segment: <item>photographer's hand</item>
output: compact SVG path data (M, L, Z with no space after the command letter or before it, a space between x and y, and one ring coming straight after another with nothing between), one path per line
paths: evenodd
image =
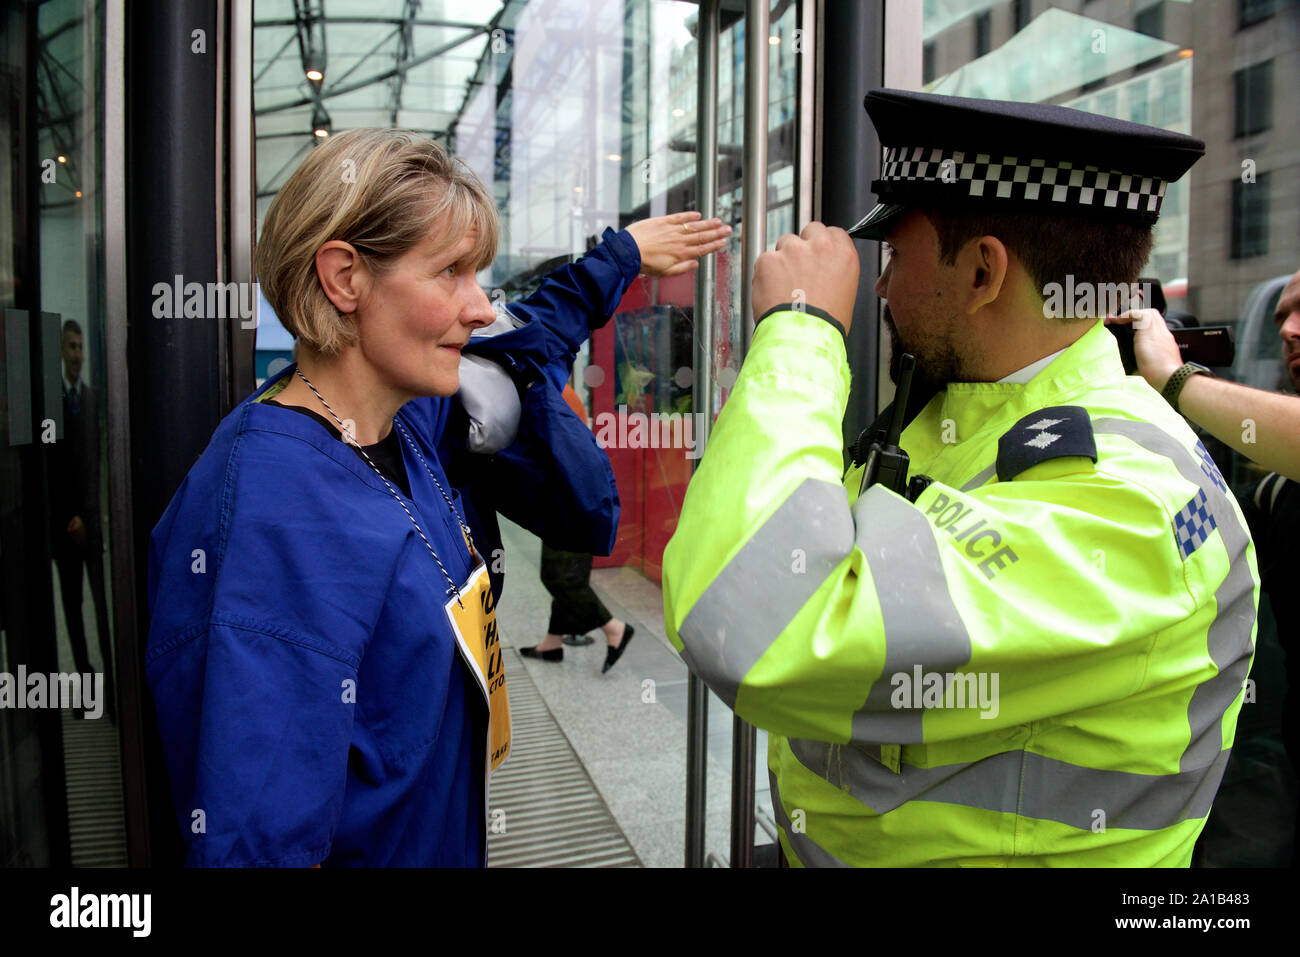
M1300 398L1251 388L1237 383L1194 374L1184 385L1178 399L1178 410L1187 418L1244 456L1270 470L1300 481ZM1169 378L1183 363L1179 348L1160 314L1155 309L1139 309L1114 317L1107 318L1105 322L1132 322L1135 330L1134 346L1140 374L1156 391L1161 391Z
M1134 330L1134 351L1139 373L1156 391L1161 391L1170 378L1183 364L1180 348L1159 311L1153 308L1131 310L1118 316L1105 318L1106 324L1119 323L1131 323Z

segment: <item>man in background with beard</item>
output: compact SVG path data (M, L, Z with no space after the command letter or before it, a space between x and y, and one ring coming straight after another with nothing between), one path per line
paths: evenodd
M1103 323L1117 291L1131 289L1147 259L1165 186L1185 173L1205 149L1188 136L1062 108L879 90L865 102L885 151L875 209L847 234L815 222L758 258L753 281L753 344L687 493L663 566L666 629L687 663L740 716L769 732L768 763L782 852L803 866L1188 866L1227 762L1253 651L1258 590L1254 551L1240 509L1206 451L1169 402L1140 378L1125 375L1115 340ZM910 456L910 482L872 485L859 441L853 466L843 471L841 424L850 386L843 339L852 320L859 266L850 235L885 240L889 260L876 286L895 345L916 357L916 391L899 444Z

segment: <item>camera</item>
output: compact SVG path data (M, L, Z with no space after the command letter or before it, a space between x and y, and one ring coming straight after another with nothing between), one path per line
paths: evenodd
M1143 305L1156 309L1161 314L1179 346L1184 362L1194 362L1207 366L1232 366L1236 354L1230 326L1202 326L1194 315L1178 310L1169 310L1159 280L1143 277L1136 283L1141 289L1150 291L1151 302ZM1130 323L1117 323L1107 326L1117 340L1122 361L1127 375L1137 374L1137 364L1134 349L1134 329Z

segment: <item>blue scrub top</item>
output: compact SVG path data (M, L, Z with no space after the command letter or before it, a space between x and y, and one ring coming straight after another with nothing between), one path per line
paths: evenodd
M199 866L480 866L485 862L487 707L478 685L462 661L443 607L447 583L392 493L356 452L307 415L254 401L294 369L291 365L224 418L153 531L149 556L150 629L145 659L179 826L188 845L187 864ZM583 258L550 274L534 294L510 306L523 328L486 340L472 339L466 351L491 357L510 372L521 392L523 411L517 443L491 457L466 453L464 410L450 398L423 398L407 403L398 414L469 526L480 554L492 557L500 547L497 511L565 547L607 554L616 534L619 501L608 459L559 394L579 346L611 314L641 265L637 246L628 233L607 230L603 242ZM401 450L413 497L404 501L458 585L473 566L458 523L406 441ZM489 561L494 593L501 595L499 562Z
M364 460L319 423L292 410L253 402L278 376L229 414L184 482L152 535L150 559L151 626L146 658L179 822L189 845L187 863L198 866L392 865L477 866L485 861L485 701L464 666L443 607L447 584L402 508ZM418 457L402 442L414 500L403 499L457 585L468 576L473 563L458 525ZM398 414L459 509L459 496L442 473L435 450L450 400L430 398L411 401Z

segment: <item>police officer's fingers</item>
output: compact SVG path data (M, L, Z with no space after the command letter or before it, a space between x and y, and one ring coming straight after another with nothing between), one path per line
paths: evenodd
M808 241L811 241L827 232L827 228L823 223L814 220L809 222L800 233L801 238Z
M702 218L702 213L697 210L691 210L667 215L661 218L667 223L680 227L681 224L691 223Z
M787 251L763 252L756 259L752 284L752 302L755 320L760 317L774 306L794 300L793 291L798 286L793 280L793 274L788 261Z
M784 234L778 240L774 247L777 252L781 251L789 247L793 244L801 243L801 237L794 234Z

